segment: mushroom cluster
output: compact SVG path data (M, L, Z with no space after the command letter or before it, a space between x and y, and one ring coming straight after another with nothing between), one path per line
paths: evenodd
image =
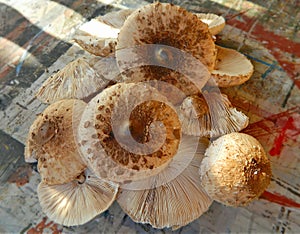
M41 180L37 190L41 206L46 215L54 221L65 226L79 225L87 222L107 209L116 200L121 207L135 222L148 223L156 228L170 227L176 229L188 224L206 212L214 200L230 206L246 205L261 194L270 182L271 173L270 162L259 142L251 136L238 132L247 127L249 119L246 115L233 107L228 97L220 91L217 86L228 87L242 84L250 78L253 72L253 66L247 58L235 50L220 47L215 44L215 37L225 26L225 18L212 14L194 14L172 4L152 3L135 10L128 9L109 13L91 20L84 27L95 29L87 31L79 30L73 39L81 48L90 53L84 57L77 58L55 74L47 79L37 93L36 97L49 105L34 121L29 131L25 152L25 161L30 162L37 162ZM102 38L98 28L102 23L118 33L108 38Z

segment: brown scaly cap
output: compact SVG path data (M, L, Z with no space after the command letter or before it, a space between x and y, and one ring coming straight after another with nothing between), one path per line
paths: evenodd
M151 224L154 228L161 228L172 227L173 230L184 226L198 218L207 211L212 203L211 199L206 193L202 187L198 178L198 172L200 163L204 155L204 152L208 144L206 139L201 139L198 146L199 139L197 137L183 136L182 144L172 162L161 172L153 177L138 181L141 187L138 191L137 185L131 186L129 183L125 188L121 187L117 200L121 207L135 222ZM152 189L141 189L146 184ZM165 180L168 178L165 183L160 184L161 180ZM196 147L193 152L194 144L196 144ZM130 187L135 189L130 190Z
M43 211L50 219L59 224L66 226L82 225L109 208L116 198L118 187L116 184L99 179L88 170L87 170L82 173L74 180L65 184L53 185L48 185L43 182L40 183L37 190L39 201Z
M206 95L206 98L201 94L189 96L190 97L185 98L178 110L178 115L181 121L183 134L198 136L215 137L233 132L238 132L247 127L249 120L247 116L232 106L228 98L225 94L211 92L211 93L204 91L203 95ZM209 101L210 105L207 105Z
M91 100L85 110L79 126L78 133L79 143L83 158L96 175L102 178L118 182L140 179L159 172L168 164L176 152L181 138L181 127L176 112L159 92L147 84L119 83L106 89ZM131 113L127 117L127 113Z
M78 99L83 99L87 97L93 93L100 91L107 85L108 81L104 79L101 73L97 72L94 68L90 63L90 59L82 57L74 60L68 64L62 69L55 74L49 77L43 84L41 88L37 91L36 97L40 100L45 103L52 103L59 100L64 99L69 99L73 98Z
M66 99L54 103L47 107L42 114L39 115L31 126L29 132L25 152L25 161L32 162L33 159L38 160L38 169L45 184L60 184L70 182L80 174L86 168L86 164L82 161L78 151L73 132L74 132L79 123L82 112L86 105L83 101L71 99Z
M249 80L252 75L254 71L254 68L251 62L242 54L235 50L221 47L217 45L217 55L216 64L212 72L212 76L216 82L219 87L228 87L233 86L240 85L244 83Z
M267 187L269 185L272 173L271 170L270 162L262 146L256 139L249 135L242 133L233 133L223 136L214 141L207 149L200 168L200 174L201 184L210 196L215 200L229 206L243 206L248 204L253 200L259 197Z
M138 46L150 44L163 45L175 48L189 54L202 63L210 71L213 69L216 55L215 50L215 46L207 25L200 20L193 14L178 6L170 4L158 3L154 3L145 6L135 11L128 17L120 31L116 51L116 57L119 65L124 62L120 55L122 49L131 48ZM142 81L139 79L148 80L158 80L167 82L174 85L188 95L199 91L195 85L186 77L178 71L173 70L164 66L165 64L176 63L181 67L185 59L177 56L173 51L167 48L148 49L135 56L144 59L154 60L162 66L154 66L146 65L131 69L124 74L125 81Z
M207 24L210 32L213 35L215 35L221 32L223 29L225 25L225 19L221 16L215 15L217 14L209 13L196 13L195 15L203 22Z

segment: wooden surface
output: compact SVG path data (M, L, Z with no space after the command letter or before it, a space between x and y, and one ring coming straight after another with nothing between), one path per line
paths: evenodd
M271 184L262 197L245 208L233 208L214 203L207 213L189 225L175 232L180 233L300 233L300 227L300 133L300 20L300 1L224 0L206 1L208 0L184 1L171 1L193 12L212 12L224 16L228 23L217 39L217 44L238 50L250 58L255 67L255 74L245 85L221 90L229 96L233 104L250 117L250 125L244 131L258 138L268 153L272 162L273 176ZM0 233L52 233L159 233L172 232L168 229L156 230L147 225L134 224L115 202L110 209L87 224L77 227L65 228L50 221L42 212L37 199L36 188L40 180L35 165L25 164L23 157L23 150L28 130L36 115L46 107L34 98L34 94L47 77L83 53L71 40L75 30L86 21L95 16L121 8L134 8L148 2L131 0L117 1L104 1L88 0L66 1L0 0L0 159Z

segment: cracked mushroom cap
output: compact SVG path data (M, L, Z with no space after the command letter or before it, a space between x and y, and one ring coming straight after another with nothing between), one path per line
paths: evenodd
M41 88L37 91L36 97L40 100L45 103L52 103L59 100L64 99L69 99L74 98L79 99L83 99L96 92L100 91L107 85L108 81L103 78L92 66L86 58L82 57L74 60L65 66L64 68L48 78L43 84Z
M155 228L159 228L172 227L173 230L184 226L198 218L207 211L212 203L212 199L207 194L201 185L198 176L199 166L208 143L207 139L200 139L196 137L188 136L183 136L183 140L178 152L170 164L161 172L152 178L148 178L144 180L139 181L140 189L135 185L133 186L129 184L121 187L117 200L121 207L135 222L151 224ZM148 185L150 181L152 185L148 189L144 188L145 184Z
M25 152L25 161L30 162L34 160L38 160L38 169L41 175L43 183L51 185L54 184L61 184L69 182L76 178L86 168L86 164L82 160L75 139L74 132L79 123L83 110L87 104L82 101L73 99L66 99L54 103L48 106L35 120L31 126L29 132Z
M185 98L178 110L178 116L181 121L182 125L182 130L184 134L197 136L216 137L233 132L238 132L247 127L249 120L247 116L232 106L227 96L223 94L216 92L210 92L204 91L203 94L193 95Z
M131 59L133 63L129 70L124 71L124 80L130 82L142 81L139 79L148 80L158 80L167 82L174 85L188 95L199 91L190 78L183 75L179 68L186 63L186 59L179 55L177 51L172 50L172 48L182 51L191 56L200 64L207 69L206 74L213 69L216 55L215 50L215 46L207 25L200 20L193 14L180 7L171 4L157 3L152 3L136 10L127 18L119 33L116 51L116 58L120 67L124 66L124 64L128 64L128 59ZM133 58L128 57L128 52L124 54L122 49L139 48L137 53L134 54ZM184 70L190 70L192 66L188 66ZM139 64L140 60L144 61L144 65ZM149 45L149 47L142 47L145 45ZM157 65L152 66L153 62ZM198 75L204 72L198 72ZM156 45L155 49L152 45ZM137 67L136 65L142 65Z
M215 15L217 14L209 13L196 13L195 15L203 22L207 24L209 28L210 33L213 35L215 35L221 32L223 29L225 25L225 19L221 16Z
M235 50L221 47L216 45L217 50L217 54L216 63L213 71L212 72L212 76L216 82L219 87L228 87L233 86L240 85L244 83L249 80L252 75L254 71L254 68L251 62L242 54Z
M260 196L269 185L272 173L271 170L270 162L261 144L252 136L242 133L232 133L223 136L214 141L207 149L205 155L206 156L201 163L200 170L200 179L202 185L212 199L229 206L244 206Z
M48 185L43 182L40 183L37 190L39 201L43 211L50 219L59 224L66 226L71 226L84 224L109 208L116 198L118 190L118 186L114 183L102 180L94 175L88 170L87 170L82 173L74 180L65 184L53 185Z
M125 181L141 179L159 172L168 164L177 151L181 137L181 126L176 112L163 96L156 90L150 86L144 83L118 83L106 89L91 100L84 112L78 128L78 140L83 159L98 177L121 183Z

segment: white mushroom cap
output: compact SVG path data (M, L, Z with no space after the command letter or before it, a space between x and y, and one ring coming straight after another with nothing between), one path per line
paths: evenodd
M199 166L206 148L208 144L206 139L201 139L199 144L198 137L183 136L183 143L170 164L160 173L150 179L143 180L139 181L133 185L128 184L127 187L121 186L117 201L125 212L136 222L143 223L148 223L157 228L172 227L174 230L188 224L198 218L207 211L212 202L211 198L207 195L205 191L201 186L198 177ZM143 189L144 185L150 185L150 181L152 186L147 189ZM139 191L137 185L141 186ZM131 187L133 190L128 189ZM194 147L196 143L196 149Z
M206 156L201 163L200 170L200 174L201 184L210 196L215 200L229 206L241 206L246 205L254 199L259 197L270 183L271 175L271 169L270 162L261 144L252 136L242 133L230 133L219 138L210 145L206 151L205 156Z
M100 16L96 18L97 20L106 24L112 27L120 29L123 25L125 21L128 17L134 10L132 9L120 9L122 10L110 12L102 16Z
M95 71L95 69L89 64L89 60L83 57L74 60L68 64L61 70L47 79L43 84L41 88L37 91L36 97L40 100L46 103L52 103L59 100L64 99L69 99L74 98L79 99L83 99L87 97L93 93L100 91L108 84L108 81L104 79L102 75Z
M48 185L43 182L40 183L37 189L39 201L43 211L50 219L59 224L66 226L71 226L84 224L109 208L116 198L118 187L116 184L102 180L95 176L88 170L79 175L76 180L70 182L65 184L55 185Z
M212 72L212 76L216 82L219 87L227 87L239 85L244 83L249 80L252 75L254 71L254 68L251 62L242 54L235 50L221 47L216 45L217 50L217 54L216 63L213 71Z
M203 94L193 95L186 98L185 99L179 108L178 113L179 119L181 120L183 133L190 135L198 136L215 137L233 132L238 132L247 127L249 120L247 116L232 106L227 96L223 94L216 92L211 92L203 91Z
M216 55L215 50L215 46L207 25L200 20L193 14L178 6L170 4L158 3L154 3L145 6L134 11L126 20L119 33L116 51L116 57L119 67L126 63L129 55L124 55L122 50L130 48L139 48L144 45L159 45L154 49L150 46L144 50L140 50L140 54L134 54L134 58L148 60L148 64L130 69L124 72L124 81L133 82L144 80L158 80L167 82L174 85L188 95L200 91L189 78L185 76L176 68L186 63L186 59L174 52L171 48L175 48L188 54L204 66L209 71L213 70ZM175 69L170 69L167 65L174 64ZM149 63L155 61L157 65L154 66ZM133 61L137 63L140 61ZM192 69L190 65L189 69Z
M78 140L82 154L83 159L98 177L121 183L127 180L134 180L141 179L159 172L168 164L177 151L181 136L181 132L180 123L176 112L163 96L156 90L147 84L139 83L135 84L131 83L119 83L106 89L92 99L84 111L78 130Z
M25 156L25 160L30 162L34 159L38 160L38 169L41 175L43 182L47 184L60 184L69 182L76 178L86 168L86 164L82 160L76 144L74 132L79 123L83 110L87 104L82 101L73 99L66 99L54 103L47 107L36 119L33 123L30 128L26 145Z
M223 29L225 25L225 19L221 16L215 15L217 14L209 13L196 13L195 15L203 22L207 24L210 32L213 35L215 35L221 32Z

